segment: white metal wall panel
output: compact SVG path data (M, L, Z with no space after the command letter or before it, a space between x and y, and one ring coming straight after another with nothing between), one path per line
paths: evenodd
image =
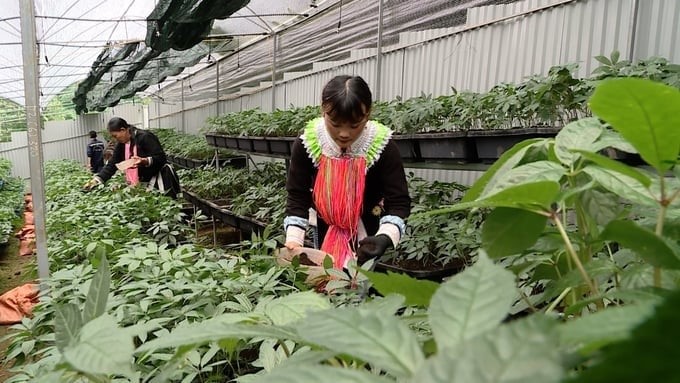
M484 172L482 171L455 170L439 169L411 168L405 167L406 174L412 173L416 176L424 179L430 181L453 182L468 186L472 185L475 181L479 179Z
M635 54L636 58L644 58L652 56L659 56L668 58L672 62L676 63L680 62L680 1L676 0L639 0L639 14L635 47Z

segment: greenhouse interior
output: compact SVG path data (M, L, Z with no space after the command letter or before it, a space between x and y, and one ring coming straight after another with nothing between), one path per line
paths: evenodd
M678 382L680 303L680 0L0 0L0 359L0 382L222 382L493 383Z

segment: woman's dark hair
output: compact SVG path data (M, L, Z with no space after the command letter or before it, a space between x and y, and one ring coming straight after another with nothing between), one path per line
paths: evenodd
M129 125L125 119L118 117L114 117L109 120L108 125L108 131L111 132L116 132L121 130L125 128L128 129L134 128L134 126Z
M324 112L328 113L333 120L340 122L357 122L362 120L371 109L372 101L372 95L369 86L361 77L357 76L339 75L330 80L323 88L321 105Z

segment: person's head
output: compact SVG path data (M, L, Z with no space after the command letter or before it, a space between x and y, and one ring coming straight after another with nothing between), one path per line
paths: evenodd
M133 127L127 123L127 121L119 117L114 117L109 120L108 125L108 130L112 137L116 139L120 143L128 143L132 136L131 131Z
M372 94L366 82L359 76L340 75L333 78L323 87L321 105L326 127L330 135L337 145L344 149L350 147L358 138L366 127L372 104Z
M89 137L93 139L95 139L97 136L97 132L93 130L89 132Z

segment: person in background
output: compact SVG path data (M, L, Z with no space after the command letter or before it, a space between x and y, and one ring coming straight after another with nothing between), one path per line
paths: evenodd
M97 185L106 183L115 173L119 169L124 172L127 183L131 186L144 185L156 188L174 198L179 191L179 181L171 166L167 164L166 155L158 139L152 132L134 127L119 117L113 117L108 123L108 131L117 142L111 159L83 188L89 190Z
M90 131L89 134L90 138L90 142L88 143L87 150L88 166L91 171L96 174L100 172L104 166L104 157L105 143L97 138L97 131Z
M367 84L361 77L344 75L333 78L323 87L321 103L323 116L309 122L303 133L293 145L286 187L288 194L284 229L286 233L285 246L290 249L303 246L306 229L309 223L309 210L312 206L317 212L317 229L322 240L321 249L334 258L334 268L342 269L350 259L356 258L360 264L370 259L382 256L387 249L397 245L405 230L405 220L410 213L410 199L403 165L398 148L391 139L392 131L378 122L369 120L372 103L372 94Z

